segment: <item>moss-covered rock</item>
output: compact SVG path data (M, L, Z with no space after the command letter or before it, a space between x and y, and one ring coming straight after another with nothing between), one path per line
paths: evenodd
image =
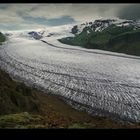
M0 44L1 46L2 42L4 42L6 39L5 35L0 32Z

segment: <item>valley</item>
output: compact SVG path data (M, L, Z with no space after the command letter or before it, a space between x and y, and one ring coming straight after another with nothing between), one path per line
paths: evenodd
M140 129L140 13L140 4L122 3L84 3L47 3L1 3L0 6L0 91L0 129L133 129Z
M107 117L111 118L115 120L121 120L131 122L139 122L140 111L139 113L140 105L139 95L140 89L140 83L139 79L140 71L140 64L139 66L140 58L138 57L125 54L121 54L96 49L92 50L93 49L88 50L79 46L74 46L62 44L58 40L64 37L73 36L67 28L61 28L61 31L56 32L56 28L54 28L54 32L52 36L47 36L48 32L41 37L41 39L35 39L26 32L16 32L9 36L7 42L0 47L0 65L3 70L10 74L11 77L15 80L24 82L28 86L38 89L42 91L56 95L76 109L88 112L90 115L97 116Z

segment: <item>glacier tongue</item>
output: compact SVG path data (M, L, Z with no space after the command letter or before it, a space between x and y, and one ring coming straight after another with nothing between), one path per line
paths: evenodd
M54 94L56 94L66 99L69 103L73 105L78 109L84 109L91 114L95 114L104 116L108 116L119 119L136 122L140 122L140 57L131 56L122 54L113 53L99 50L94 50L86 51L86 49L81 48L73 49L76 48L69 45L62 44L56 40L61 37L59 34L55 36L49 37L44 37L43 40L50 42L48 44L38 40L31 39L26 36L16 34L9 38L8 42L4 45L0 47L0 64L1 68L7 71L11 76L24 82L30 85L41 89L45 91L50 91Z

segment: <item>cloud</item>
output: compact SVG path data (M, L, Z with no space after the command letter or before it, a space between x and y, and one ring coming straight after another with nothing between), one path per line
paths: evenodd
M117 4L119 5L113 4L7 4L8 9L7 7L6 11L10 13L14 13L18 16L25 16L37 18L39 17L40 18L50 19L61 18L65 16L71 16L69 17L74 18L75 21L82 21L84 20L93 18L94 19L97 17L103 17L108 16L110 17L115 16L115 15L117 11L118 10L124 6L125 5Z
M7 9L8 7L8 5L6 4L1 4L0 7L0 9Z
M122 9L118 12L118 17L121 18L131 20L135 20L140 19L140 4L131 4L133 5L129 5Z
M31 25L24 23L26 24L22 23L24 24L0 24L0 30L1 32L8 31L22 30L33 30L42 29L46 29L48 26L41 25L37 24L33 24L30 26Z
M14 12L7 10L0 10L0 23L5 23L3 24L11 23L15 23L22 22L23 21L22 17L19 16Z
M139 12L140 6L140 4L134 5L136 4L0 4L0 24L0 28L4 27L13 26L13 28L31 28L45 26L58 26L71 23L75 23L76 24L80 22L93 21L96 19L101 18L112 18L116 17L129 19L127 18L140 18Z
M80 22L81 22L89 20L94 20L98 18L105 17L109 17L107 18L114 17L115 17L118 11L124 7L128 5L126 4L45 4L38 4L40 5L35 5L33 9L28 12L24 13L24 15L29 16L35 17L39 17L48 19L56 18L60 18L66 15L67 15L74 19L75 21Z
M26 16L22 18L26 21L26 23L32 24L33 23L37 23L41 25L56 26L68 24L74 23L75 22L74 19L69 16L65 16L58 18L53 18L49 19L37 17Z

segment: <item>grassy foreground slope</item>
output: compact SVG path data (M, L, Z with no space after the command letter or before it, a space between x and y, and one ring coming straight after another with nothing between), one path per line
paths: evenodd
M70 37L59 39L60 42L67 44L73 45L80 46L90 49L98 49L110 51L122 53L126 53L127 54L140 56L140 29L136 29L135 31L133 26L126 27L128 26L120 27L119 27L115 25L112 25L100 32L96 32L89 27L85 27L81 33L80 34L76 34L75 37Z
M0 128L140 128L140 124L126 124L114 121L110 119L101 117L92 117L86 113L78 111L72 108L63 101L54 95L43 93L35 89L28 87L22 83L16 82L11 79L8 74L7 75L4 71L0 70Z

